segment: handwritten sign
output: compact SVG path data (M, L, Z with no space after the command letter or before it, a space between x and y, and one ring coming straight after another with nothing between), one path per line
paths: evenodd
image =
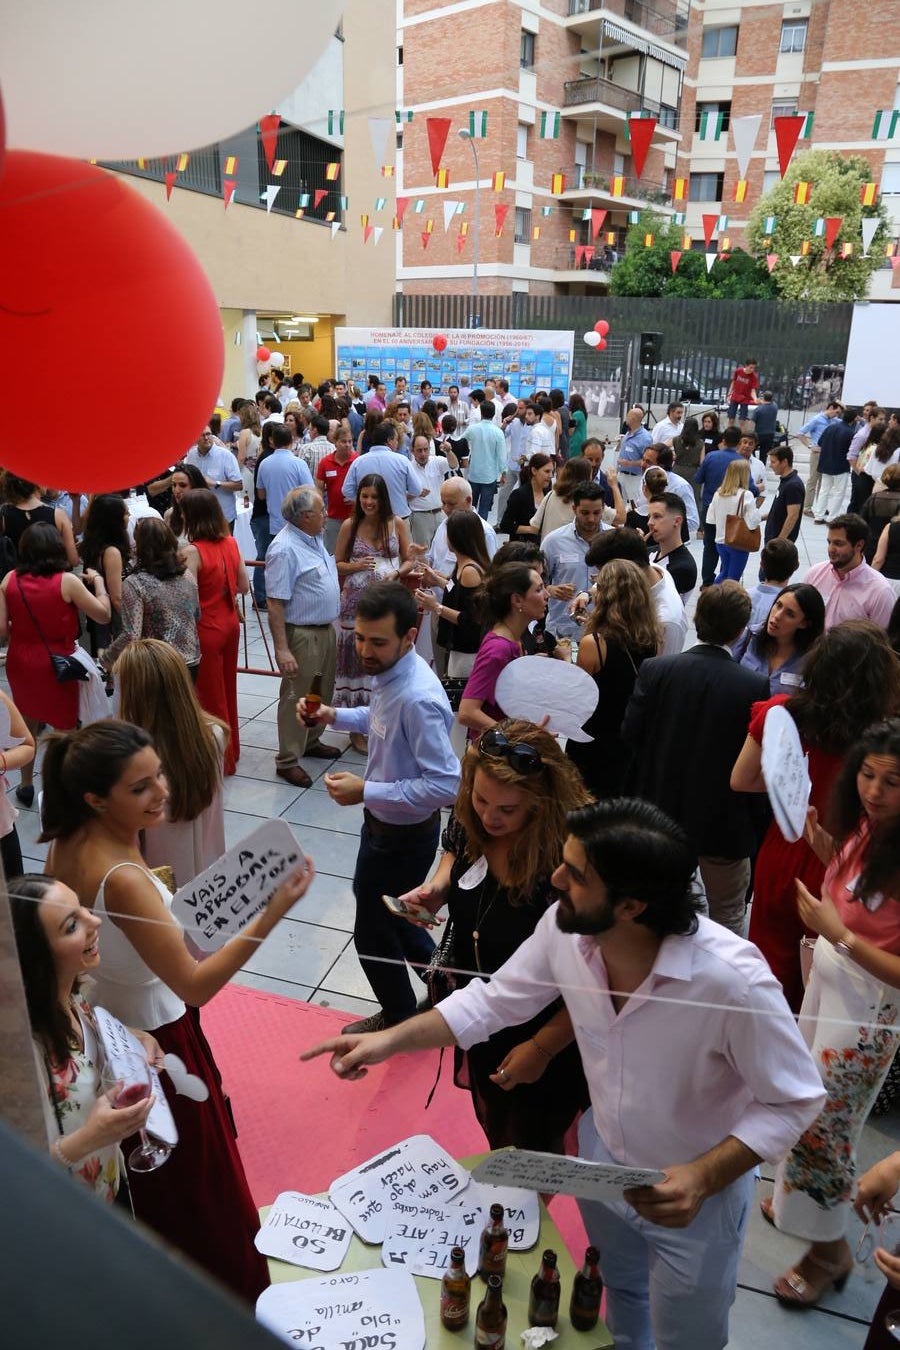
M300 1345L305 1350L335 1350L338 1346L352 1350L425 1350L425 1318L413 1277L403 1269L377 1269L273 1284L262 1293L256 1304L256 1319L293 1346Z
M388 1213L395 1201L420 1201L440 1206L463 1191L469 1183L469 1174L450 1154L427 1135L417 1135L408 1138L332 1182L329 1193L334 1204L349 1221L364 1242L378 1244L384 1241Z
M95 1022L103 1055L110 1073L124 1079L128 1076L125 1070L118 1067L124 1054L136 1054L145 1060L146 1051L132 1031L106 1010L98 1006L93 1009ZM173 1148L178 1142L178 1131L157 1070L150 1065L150 1074L155 1101L150 1111L145 1129L153 1136Z
M797 727L791 716L782 705L774 705L766 715L762 742L761 767L776 823L786 840L794 842L800 839L804 832L811 789L807 757L804 753Z
M511 662L503 669L496 683L494 700L509 717L538 722L548 712L550 719L546 729L553 735L562 735L577 742L590 742L593 738L581 729L597 708L599 692L596 682L587 672L576 666L558 661L550 662L538 656L522 656Z
M172 912L201 951L208 953L219 949L263 910L280 884L302 862L302 851L288 823L280 819L267 822L241 841L187 885L180 888L173 897Z
M388 1215L381 1259L386 1267L407 1266L414 1273L440 1278L449 1264L450 1252L454 1246L461 1246L466 1254L466 1266L470 1274L476 1274L480 1234L485 1226L483 1212L478 1204L467 1206L460 1204L437 1206L414 1201L395 1201Z
M518 1188L488 1185L473 1180L462 1196L453 1204L469 1206L479 1204L483 1219L482 1228L489 1222L490 1205L499 1203L503 1205L509 1234L509 1249L515 1251L531 1250L538 1241L540 1226L539 1198L537 1192Z
M350 1225L329 1201L288 1190L278 1195L255 1239L255 1246L263 1255L320 1271L332 1271L339 1268L347 1254L352 1234Z
M511 1149L494 1153L477 1165L472 1174L476 1181L502 1185L508 1184L544 1193L565 1194L587 1199L621 1198L622 1191L627 1188L656 1184L664 1180L664 1172L570 1158L546 1153Z

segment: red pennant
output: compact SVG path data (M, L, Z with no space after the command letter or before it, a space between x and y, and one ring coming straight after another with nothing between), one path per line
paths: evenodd
M431 237L431 233L428 231L422 231L421 234L422 245L423 249L427 249Z
M410 198L405 196L398 196L396 199L396 217L398 221L402 223L403 216L409 204Z
M364 244L367 243L374 231L374 225L366 225L364 228Z
M592 238L596 239L599 232L608 214L607 210L595 209L591 208L591 222Z
M588 264L592 261L595 253L595 249L593 245L585 246L585 259Z
M825 220L825 246L829 251L833 246L838 233L841 227L843 218L839 217L827 217Z
M456 249L457 253L460 253L466 241L466 236L458 235L456 241Z
M224 203L226 210L232 199L236 188L236 179L230 178L225 178L223 183Z
M495 230L497 238L501 235L505 219L509 208L508 204L498 204L494 206L495 220Z
M279 114L272 114L261 118L259 122L261 139L268 169L272 172L275 160L277 136L281 120Z
M676 271L682 255L682 251L674 250L670 252L670 260L673 275Z
M328 193L328 190L324 189L317 189L314 193L314 198L313 205L314 209L317 209Z
M705 245L709 247L713 234L717 229L719 218L718 214L703 214L702 217Z
M626 119L632 148L632 158L636 176L640 180L645 164L647 155L657 123L657 118L630 117Z
M789 165L795 148L806 121L806 114L797 114L786 116L775 116L773 121L778 153L780 173L783 179Z
M165 175L165 182L167 202L171 197L172 189L177 177L177 172L167 172Z
M582 245L577 245L575 248L575 253L576 269L580 271L585 258L586 246Z
M766 263L769 274L771 274L780 256L774 253L770 253L766 255Z
M443 118L427 117L426 122L429 150L433 175L437 175L451 125L451 118Z
M893 270L897 271L898 267L900 267L900 255L895 255L890 258L891 265Z

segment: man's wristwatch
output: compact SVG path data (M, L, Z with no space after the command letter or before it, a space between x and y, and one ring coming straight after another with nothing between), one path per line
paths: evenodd
M839 939L833 942L834 950L846 958L851 958L856 941L856 936L851 930L846 930L843 936Z
M215 480L213 485L214 489L219 489L221 485L219 481Z

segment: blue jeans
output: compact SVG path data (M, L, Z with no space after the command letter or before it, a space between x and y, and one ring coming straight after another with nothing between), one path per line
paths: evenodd
M479 483L470 481L473 497L473 507L484 520L488 519L498 485L497 482L489 483Z
M716 545L720 561L720 567L719 572L715 580L717 584L725 580L734 580L740 582L744 572L749 554L747 550L740 550L720 543Z
M706 1201L689 1226L679 1229L660 1226L643 1219L623 1200L601 1202L578 1200L590 1243L599 1249L599 1263L607 1294L606 1320L618 1350L721 1350L727 1345L729 1311L735 1297L739 1261L754 1187L752 1170ZM594 1161L615 1161L598 1137L590 1109L579 1123L579 1156Z
M435 945L427 931L391 914L381 901L383 893L398 896L422 884L434 862L440 835L439 819L430 829L407 827L385 835L375 832L364 821L353 882L356 909L354 944L362 967L389 1024L400 1021L415 1013L417 1001L404 961L423 967L430 961Z
M258 561L264 561L267 550L273 538L269 531L268 515L264 515L251 519L251 529L257 549L257 557ZM253 590L257 604L265 603L266 599L265 572L264 567L257 567L252 569L253 575Z

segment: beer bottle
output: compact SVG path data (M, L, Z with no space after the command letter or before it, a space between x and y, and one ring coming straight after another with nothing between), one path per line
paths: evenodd
M478 1271L483 1281L487 1282L490 1275L498 1275L502 1281L505 1274L508 1248L509 1234L504 1221L504 1207L500 1204L492 1204L490 1208L490 1221L483 1232L480 1241Z
M474 1344L481 1350L505 1350L505 1340L507 1324L507 1309L502 1300L502 1281L500 1276L491 1274L487 1280L488 1287L483 1299L477 1308Z
M470 1278L465 1269L465 1250L459 1246L451 1249L451 1265L442 1278L440 1306L440 1316L442 1325L452 1331L461 1329L468 1323L470 1310Z
M532 1279L529 1301L528 1316L529 1325L536 1326L555 1327L558 1319L560 1292L560 1283L556 1253L551 1250L544 1250L540 1271Z
M573 1328L579 1331L591 1330L598 1322L603 1285L598 1266L599 1253L595 1247L589 1246L586 1250L583 1269L576 1274L573 1286L570 1303L570 1320Z
M323 703L321 694L323 677L322 673L316 673L312 679L310 688L305 697L306 711L302 719L304 725L308 727L314 727L319 724L313 715Z

